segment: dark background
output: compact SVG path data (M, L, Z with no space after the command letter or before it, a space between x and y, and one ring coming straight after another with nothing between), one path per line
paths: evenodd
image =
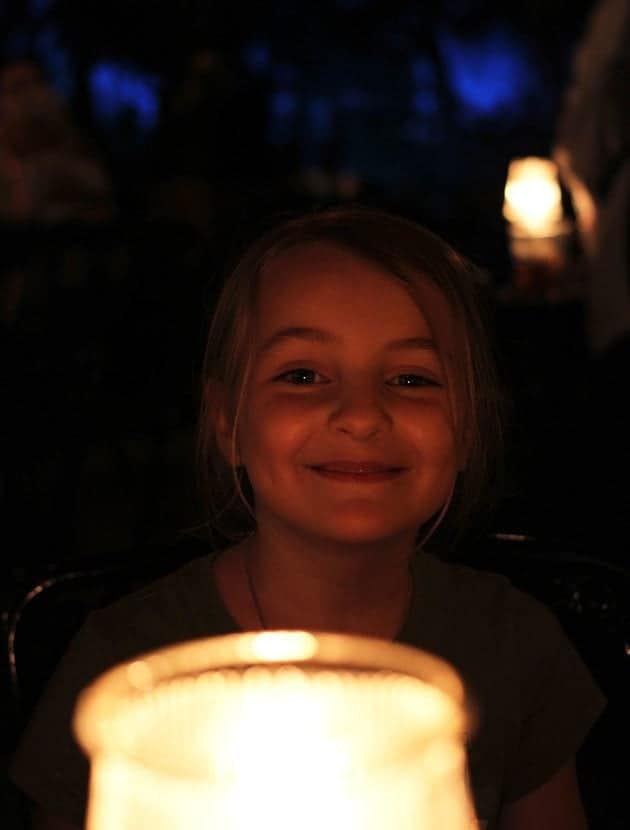
M490 323L509 409L507 471L502 500L473 534L490 531L537 536L535 550L573 551L627 566L630 511L627 381L630 349L595 355L588 339L585 256L574 235L560 291L552 296L518 291L501 210L509 160L523 155L550 156L575 52L596 0L274 0L267 2L184 0L0 0L0 605L5 625L29 589L49 573L79 564L139 562L140 571L182 533L199 528L203 513L196 487L194 457L199 375L208 317L233 254L281 213L355 200L399 212L431 227L485 270ZM613 743L627 726L627 577L591 562L593 577L582 581L551 558L533 577L579 617L591 668L604 666L612 713L589 753L594 805L618 822L592 826L619 827L625 821L626 785ZM83 600L80 590L64 604L51 601L56 624L41 632L37 609L23 639L43 680L42 663L55 661L49 641L62 641ZM4 771L26 712L17 710L5 660L0 671L0 762ZM0 783L0 815L17 829L21 802L3 779ZM17 168L26 170L23 192L16 186ZM570 194L563 192L568 217L574 212ZM38 67L44 82L32 84L33 67Z
M138 0L33 0L0 5L0 57L5 67L25 58L33 60L65 103L84 150L101 168L108 183L100 212L76 207L56 220L5 215L2 225L2 449L1 474L3 571L12 578L43 565L127 550L145 542L166 541L201 521L194 476L194 431L198 397L197 380L209 311L231 254L279 213L352 199L391 209L426 223L486 270L500 367L512 405L506 495L491 519L492 530L532 533L591 550L609 523L588 463L593 445L591 364L579 291L556 301L522 301L512 292L512 269L501 210L508 162L519 155L550 155L556 122L571 71L571 60L593 4L592 0L400 2L373 0L234 2ZM612 529L597 555L624 557L625 539ZM579 271L580 250L576 242L573 265Z

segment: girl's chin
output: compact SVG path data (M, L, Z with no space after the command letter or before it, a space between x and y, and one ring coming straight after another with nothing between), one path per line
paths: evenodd
M328 527L321 525L311 529L309 536L321 538L322 543L355 546L386 546L390 544L398 544L406 539L412 547L418 534L418 528L383 526L378 527L373 523L365 522L340 522Z

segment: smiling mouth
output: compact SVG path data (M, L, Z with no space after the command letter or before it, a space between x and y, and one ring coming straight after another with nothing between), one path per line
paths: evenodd
M317 467L309 467L312 471L319 475L330 480L349 483L374 483L390 481L396 478L406 471L402 468L397 468L378 470L369 470L354 472Z

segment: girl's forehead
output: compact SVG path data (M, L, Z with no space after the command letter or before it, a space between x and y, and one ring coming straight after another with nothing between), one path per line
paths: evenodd
M341 310L346 313L350 322L360 314L371 316L377 322L380 317L386 320L392 316L404 326L427 325L435 338L452 347L456 328L454 312L443 291L430 276L408 267L400 274L362 253L331 242L309 242L293 246L268 259L259 273L254 310L254 322L257 330L267 330L278 321L294 323L301 321L284 319L294 316L315 316Z

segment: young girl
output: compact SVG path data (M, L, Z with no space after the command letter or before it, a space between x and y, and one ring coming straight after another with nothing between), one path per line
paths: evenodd
M467 747L471 782L479 826L504 830L580 830L586 826L575 777L574 754L603 706L603 697L554 618L537 602L511 587L506 579L443 562L426 551L427 542L439 525L459 528L482 506L496 470L501 434L497 385L477 303L478 285L474 269L439 239L411 222L371 209L339 208L291 220L270 231L247 251L223 287L212 322L205 363L199 449L213 525L231 544L196 560L145 589L91 615L72 644L41 701L13 763L13 778L46 812L40 827L78 826L84 814L87 766L70 735L69 725L77 692L101 671L140 652L182 640L249 629L294 628L343 632L398 640L440 655L458 670L480 714L480 726Z

